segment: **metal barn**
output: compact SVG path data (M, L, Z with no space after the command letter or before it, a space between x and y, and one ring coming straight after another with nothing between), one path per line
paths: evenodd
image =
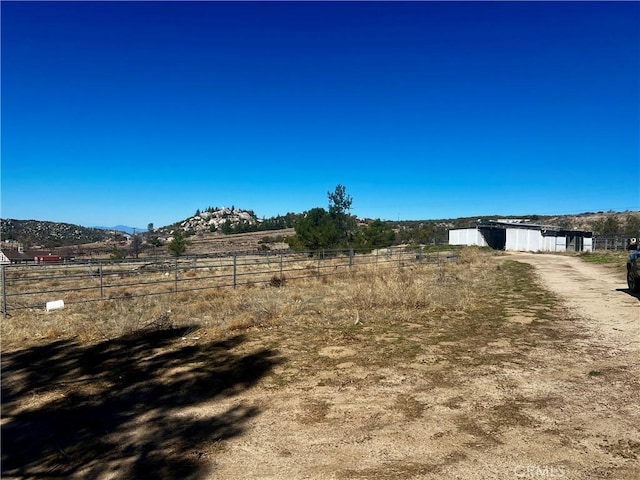
M492 221L484 223L480 223L474 227L449 230L449 245L469 245L488 246L494 249L501 250L541 252L565 252L569 251L582 252L592 251L593 245L592 232L564 229L560 227L503 221Z

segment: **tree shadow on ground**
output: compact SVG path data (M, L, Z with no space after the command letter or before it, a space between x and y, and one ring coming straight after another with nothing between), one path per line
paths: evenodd
M196 415L184 410L215 399L229 398L251 387L279 361L274 351L264 349L242 354L243 335L220 341L209 341L193 345L182 339L189 328L138 333L92 345L82 345L66 339L6 354L2 358L2 476L61 478L76 477L89 478L199 478L210 472L211 462L206 461L207 455L219 442L242 433L248 420L260 413L258 408L238 403L224 411L209 415L206 408Z

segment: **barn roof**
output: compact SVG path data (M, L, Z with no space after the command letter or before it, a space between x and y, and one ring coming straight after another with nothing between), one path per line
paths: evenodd
M32 257L30 257L26 254L15 249L9 248L2 248L1 250L4 255L11 261L23 261L32 260Z
M589 231L575 230L568 229L558 226L537 224L526 222L490 221L479 223L474 227L469 227L467 228L492 229L517 229L540 230L543 236L565 236L570 235L591 238L593 233Z

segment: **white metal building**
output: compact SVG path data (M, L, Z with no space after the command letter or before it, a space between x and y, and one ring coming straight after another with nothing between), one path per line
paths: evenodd
M501 221L491 221L484 223L479 223L476 227L453 229L449 230L449 245L467 245L488 246L495 249L502 250L541 252L564 252L568 251L585 252L592 251L593 245L592 232L563 229L559 227Z

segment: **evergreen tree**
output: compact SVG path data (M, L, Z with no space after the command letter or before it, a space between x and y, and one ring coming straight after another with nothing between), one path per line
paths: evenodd
M296 237L290 244L293 248L314 250L335 248L338 238L338 232L331 216L324 208L314 208L307 212L305 216L295 225Z
M351 246L355 233L357 229L355 219L349 214L353 200L351 196L346 193L346 189L343 185L338 184L333 192L327 192L329 203L329 214L334 225L337 235L335 247L342 248Z
M305 213L303 217L295 221L293 214L287 214L287 223L293 223L296 233L295 237L287 241L291 247L297 249L308 249L312 250L346 248L351 246L357 229L355 218L348 214L352 204L352 198L347 194L344 186L338 184L333 192L328 192L329 204L329 212L322 208L314 208Z
M346 188L340 184L338 184L333 192L327 192L329 200L329 212L332 216L341 215L348 215L353 201L352 197L346 193Z
M177 230L173 235L173 239L169 243L167 247L170 253L176 257L182 255L186 250L188 242L185 237L181 230Z
M229 218L227 218L223 224L221 228L222 233L226 234L230 234L234 232L233 226Z
M355 237L353 246L357 249L369 250L388 247L394 244L395 238L395 233L391 227L391 226L378 219L370 224L360 229Z

